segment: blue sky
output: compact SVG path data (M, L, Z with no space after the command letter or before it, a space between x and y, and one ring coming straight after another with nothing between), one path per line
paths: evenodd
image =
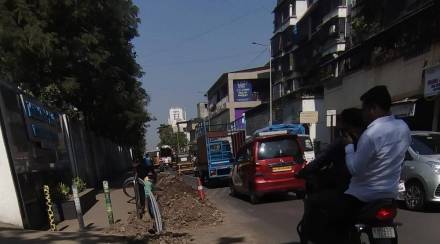
M196 116L196 103L206 100L203 95L222 73L262 65L267 62L269 54L264 47L252 45L252 42L268 43L273 31L273 21L272 10L275 5L276 0L133 0L140 10L141 23L138 28L140 36L134 40L138 63L142 66L145 75L142 79L143 85L152 98L148 110L158 119L150 123L147 135L147 142L149 149L153 149L159 141L156 130L160 123L167 123L168 109L173 106L183 107L187 112L188 119Z

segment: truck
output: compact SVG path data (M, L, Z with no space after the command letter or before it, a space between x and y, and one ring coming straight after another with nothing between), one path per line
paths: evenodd
M206 185L210 182L218 180L229 180L230 177L234 159L231 144L232 143L234 148L241 145L235 145L233 138L237 137L235 132L228 130L228 126L218 125L212 125L205 121L197 123L196 130L197 146L195 166L195 175L201 179L202 183Z
M159 150L159 157L160 165L163 166L167 167L171 165L172 161L173 151L171 147L167 145L162 145Z

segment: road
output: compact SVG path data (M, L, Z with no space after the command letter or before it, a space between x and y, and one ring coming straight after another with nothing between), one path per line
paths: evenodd
M239 222L255 235L257 235L261 243L284 243L295 244L300 242L296 231L296 227L302 215L303 209L303 204L301 200L298 200L293 196L284 197L280 196L275 196L264 199L262 203L257 205L250 204L245 197L241 198L234 198L229 195L229 189L225 187L221 188L207 189L208 197L221 209L227 213L233 220ZM412 212L404 210L399 210L397 222L404 224L398 229L399 241L400 244L436 244L440 243L440 208L426 212Z

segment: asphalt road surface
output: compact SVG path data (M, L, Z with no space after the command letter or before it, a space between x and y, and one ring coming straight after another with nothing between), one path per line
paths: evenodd
M290 196L273 196L265 198L261 204L255 205L250 204L246 197L236 198L229 196L229 188L225 187L218 187L220 188L207 189L208 196L219 208L228 213L234 220L246 225L246 230L251 230L261 241L261 243L283 243L296 244L300 242L296 231L296 227L302 216L303 210L303 201L295 199L294 195ZM440 207L436 207L426 212L412 212L400 209L396 221L403 224L398 230L399 240L400 244L440 244Z

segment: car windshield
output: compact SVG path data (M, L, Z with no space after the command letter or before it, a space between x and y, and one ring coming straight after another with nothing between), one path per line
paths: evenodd
M440 154L440 135L438 134L431 134L427 135L413 135L412 138L411 148L417 153L421 155L433 155Z
M313 150L313 145L310 138L309 137L305 137L302 136L298 137L302 147L304 148L304 151L313 151L314 149Z
M283 138L281 139L274 139L272 140L262 141L259 147L258 154L258 159L261 160L274 158L287 157L293 157L298 156L299 152L298 144L294 138Z

